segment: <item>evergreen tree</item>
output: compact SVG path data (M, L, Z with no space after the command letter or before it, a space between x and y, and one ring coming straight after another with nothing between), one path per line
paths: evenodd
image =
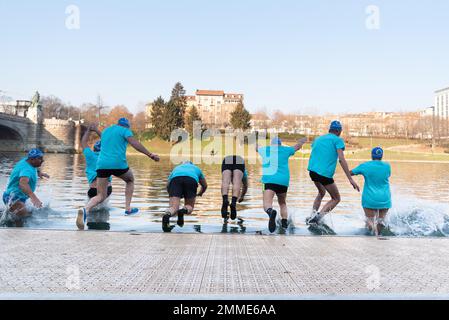
M150 117L150 121L153 127L155 134L163 139L165 122L166 107L167 109L166 103L162 97L160 95L152 104L151 114Z
M201 118L196 107L194 106L192 106L190 110L187 113L185 121L185 128L190 135L190 137L193 137L193 126L195 121L201 121Z
M238 129L247 130L251 128L251 124L250 123L251 117L250 113L246 110L242 102L240 102L235 109L231 114L231 118L230 121L231 125L234 129Z
M175 129L184 127L184 119L187 106L187 102L185 94L186 92L183 86L180 82L177 82L172 90L171 98L170 99L169 104L172 104L169 109L171 110L173 118L173 122L171 126Z

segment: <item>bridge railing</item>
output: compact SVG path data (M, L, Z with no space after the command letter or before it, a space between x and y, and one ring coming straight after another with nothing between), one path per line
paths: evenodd
M16 116L25 117L27 116L27 114L29 106L24 103L19 103L19 100L16 105L10 104L3 104L5 103L0 104L0 113Z

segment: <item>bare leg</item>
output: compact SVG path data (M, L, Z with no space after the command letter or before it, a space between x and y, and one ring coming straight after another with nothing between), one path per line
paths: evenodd
M385 225L384 220L389 210L390 209L382 209L380 210L379 211L379 217L378 217L380 221L378 221L377 225L377 229L379 235L385 227Z
M26 204L20 201L18 201L14 203L8 208L8 211L12 213L18 217L21 218L28 216L30 213L26 208Z
M224 195L228 195L229 186L231 182L232 172L231 170L226 170L222 172L222 183L221 192L222 196Z
M318 182L314 182L318 190L318 194L313 204L313 210L319 212L319 209L321 205L321 203L324 197L325 197L326 191L325 187L320 183Z
M118 177L121 179L126 183L125 191L126 211L131 211L131 203L133 195L134 189L134 177L131 168L128 172Z
M267 211L268 209L273 207L273 201L275 194L275 192L271 190L264 190L263 195L263 201L264 211Z
M288 212L286 202L287 193L282 193L284 194L279 194L277 195L278 201L280 208L281 218L283 219L287 219L288 217Z
M97 195L89 200L88 204L86 205L86 209L87 213L88 213L96 206L106 200L107 196L108 178L97 178Z
M341 201L339 191L337 186L336 183L325 186L324 187L331 197L331 200L326 203L321 212L324 215L328 213L334 209L338 204Z
M170 197L169 200L169 207L168 211L170 212L171 216L175 216L176 215L178 210L179 210L180 204L180 198L178 197Z
M366 218L366 227L369 231L374 233L377 237L378 233L377 226L376 227L375 221L377 210L370 209L366 208L363 208Z
M192 213L194 209L196 198L193 198L189 199L185 199L185 208L187 209L188 213L188 214L192 214Z
M232 176L233 190L232 194L234 198L235 197L239 198L240 196L242 184L243 174L243 172L239 170L234 170L233 177Z

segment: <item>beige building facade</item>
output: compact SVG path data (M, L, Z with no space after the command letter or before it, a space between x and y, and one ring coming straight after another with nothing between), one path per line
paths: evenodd
M231 114L235 109L239 103L243 103L245 95L237 93L226 93L220 90L197 90L194 96L186 96L188 108L194 106L197 108L203 123L207 126L212 128L227 128L230 124Z

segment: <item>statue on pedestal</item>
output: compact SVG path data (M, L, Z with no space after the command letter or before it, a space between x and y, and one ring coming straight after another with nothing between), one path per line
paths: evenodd
M41 124L43 123L43 118L42 105L40 105L40 95L38 91L36 91L35 94L32 99L30 107L28 108L27 117L28 118L34 122L34 123Z

